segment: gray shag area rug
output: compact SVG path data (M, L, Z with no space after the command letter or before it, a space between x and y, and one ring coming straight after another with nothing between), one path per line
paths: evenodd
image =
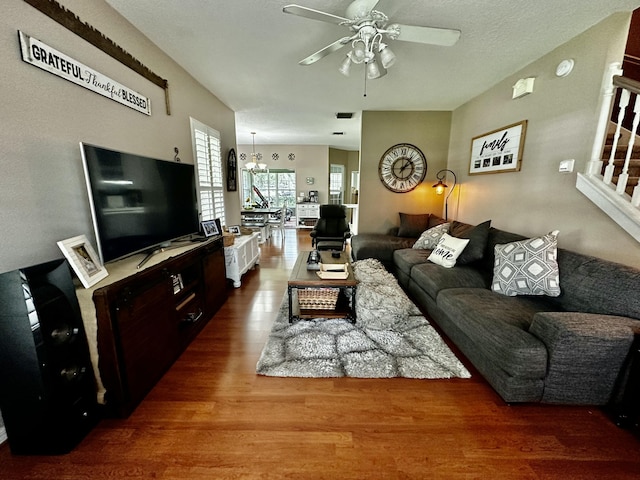
M470 374L449 348L424 316L420 315L415 306L407 309L405 315L385 315L393 321L386 322L380 321L382 311L376 310L367 297L376 286L362 281L355 268L356 262L353 267L360 282L357 292L358 317L362 311L363 322L351 323L345 319L322 319L300 320L290 325L288 319L288 305L286 293L269 336L256 367L257 373L266 376L289 377L326 377L387 378L398 377L421 379L452 378L469 378ZM389 284L389 277L378 278L384 285L385 294ZM398 286L400 293L396 292L396 296L405 294ZM371 270L367 268L366 275L372 274ZM385 295L387 305L390 298ZM370 314L373 309L377 315ZM371 318L367 321L367 312Z

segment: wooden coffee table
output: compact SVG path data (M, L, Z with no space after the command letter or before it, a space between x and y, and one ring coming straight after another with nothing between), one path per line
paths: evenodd
M347 254L342 251L339 258L333 258L330 251L320 251L321 262L326 264L335 263L348 264L348 277L344 279L321 279L314 270L307 270L307 261L310 251L301 251L298 257L288 281L288 291L289 323L306 318L347 318L354 324L356 320L356 311L355 307L357 282L354 276L352 267ZM335 309L301 309L298 300L294 301L293 290L313 289L332 288L339 289L338 301Z

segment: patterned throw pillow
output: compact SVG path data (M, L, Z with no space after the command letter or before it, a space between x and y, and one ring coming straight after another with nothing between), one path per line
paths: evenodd
M450 223L445 223L436 226L425 231L421 235L412 248L417 249L427 249L432 250L437 244L443 234L448 233Z
M557 236L559 232L555 230L544 236L505 244L499 244L495 246L495 256L494 273L491 290L508 296L527 295L546 295L555 297L560 295L559 272L557 261Z
M469 242L469 239L461 239L453 237L445 233L442 236L437 245L428 258L428 260L444 267L449 268L455 266L456 260Z

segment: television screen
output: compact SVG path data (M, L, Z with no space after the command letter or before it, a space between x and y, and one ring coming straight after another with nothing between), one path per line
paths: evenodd
M150 251L169 241L198 232L199 222L194 165L161 160L115 151L81 142L81 149L99 255L103 264L138 252Z

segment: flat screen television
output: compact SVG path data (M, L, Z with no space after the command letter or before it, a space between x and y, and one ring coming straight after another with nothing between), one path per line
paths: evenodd
M112 150L80 142L80 144L98 251L102 263L113 261L140 252L151 253L173 240L199 232L199 218L194 165L167 161Z

